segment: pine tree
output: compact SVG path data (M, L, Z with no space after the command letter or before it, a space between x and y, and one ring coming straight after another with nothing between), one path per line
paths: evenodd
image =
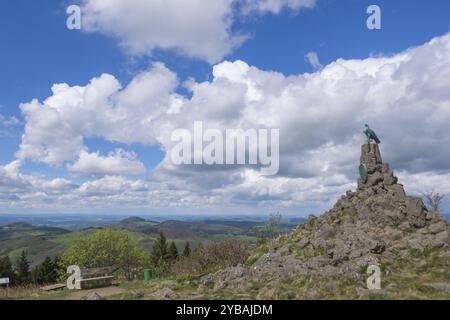
M189 257L191 253L190 245L189 242L186 242L186 244L183 252L183 256L185 257Z
M171 241L169 246L168 253L169 260L174 261L178 259L179 255L178 250L174 241Z
M46 257L43 263L38 266L34 268L32 272L33 282L37 284L50 284L56 282L57 278L57 265L50 257Z
M11 284L14 283L15 279L15 276L12 264L10 259L9 256L4 256L6 257L0 257L0 278L9 278Z
M165 235L161 232L158 239L153 246L152 251L152 261L156 264L162 260L163 261L167 260L168 254L168 250L167 241Z
M17 262L16 267L17 277L17 281L18 283L24 285L24 284L28 284L32 281L29 263L26 252L23 250Z
M61 276L65 280L66 270L61 261L61 257L60 256L56 256L53 261L55 276L55 282L59 281Z

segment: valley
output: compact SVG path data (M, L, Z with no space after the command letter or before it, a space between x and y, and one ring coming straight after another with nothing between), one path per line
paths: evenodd
M11 260L15 261L24 249L27 253L31 266L35 266L43 262L47 256L53 258L59 255L67 249L73 241L83 235L89 234L103 228L109 227L126 230L131 238L135 240L149 252L160 233L164 233L168 239L174 241L179 250L183 250L187 241L193 249L200 243L206 243L214 239L224 238L245 240L251 243L256 243L258 227L264 224L265 220L261 219L237 218L222 219L218 217L205 219L186 217L182 220L168 220L158 221L152 218L107 216L62 216L50 217L20 216L10 217L0 216L0 256L10 256ZM280 232L290 232L303 218L292 218L283 220Z

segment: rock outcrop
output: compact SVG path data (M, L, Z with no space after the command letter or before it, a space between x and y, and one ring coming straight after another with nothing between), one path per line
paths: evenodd
M359 178L357 190L353 192L349 191L337 201L331 210L318 217L312 216L289 235L278 238L267 245L265 254L253 257L254 263L226 269L204 277L202 281L204 287L209 289L244 288L252 283L264 281L267 285L264 290L288 279L304 276L341 276L357 279L365 278L368 265L392 264L397 259L406 258L411 255L429 250L439 250L439 254L450 256L450 235L448 225L438 213L428 211L420 198L407 196L404 189L387 163L383 163L379 147L375 144L364 144L361 151L361 162L367 173L367 182Z

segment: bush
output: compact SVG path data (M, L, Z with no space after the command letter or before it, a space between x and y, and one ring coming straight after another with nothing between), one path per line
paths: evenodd
M84 235L77 239L61 257L61 265L65 268L70 265L76 265L82 268L113 267L118 270L122 271L128 279L132 279L134 273L141 271L150 264L150 259L144 248L131 239L128 232L124 230L108 229L103 229L89 235Z
M243 241L230 239L225 239L212 242L205 246L200 246L192 251L188 257L185 256L176 261L172 267L172 272L177 275L186 276L197 276L216 271L220 269L237 265L245 262L249 255L249 244Z

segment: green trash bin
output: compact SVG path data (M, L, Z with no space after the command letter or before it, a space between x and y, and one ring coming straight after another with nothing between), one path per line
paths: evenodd
M152 276L152 270L148 269L145 269L144 272L144 280L147 282L151 280Z

